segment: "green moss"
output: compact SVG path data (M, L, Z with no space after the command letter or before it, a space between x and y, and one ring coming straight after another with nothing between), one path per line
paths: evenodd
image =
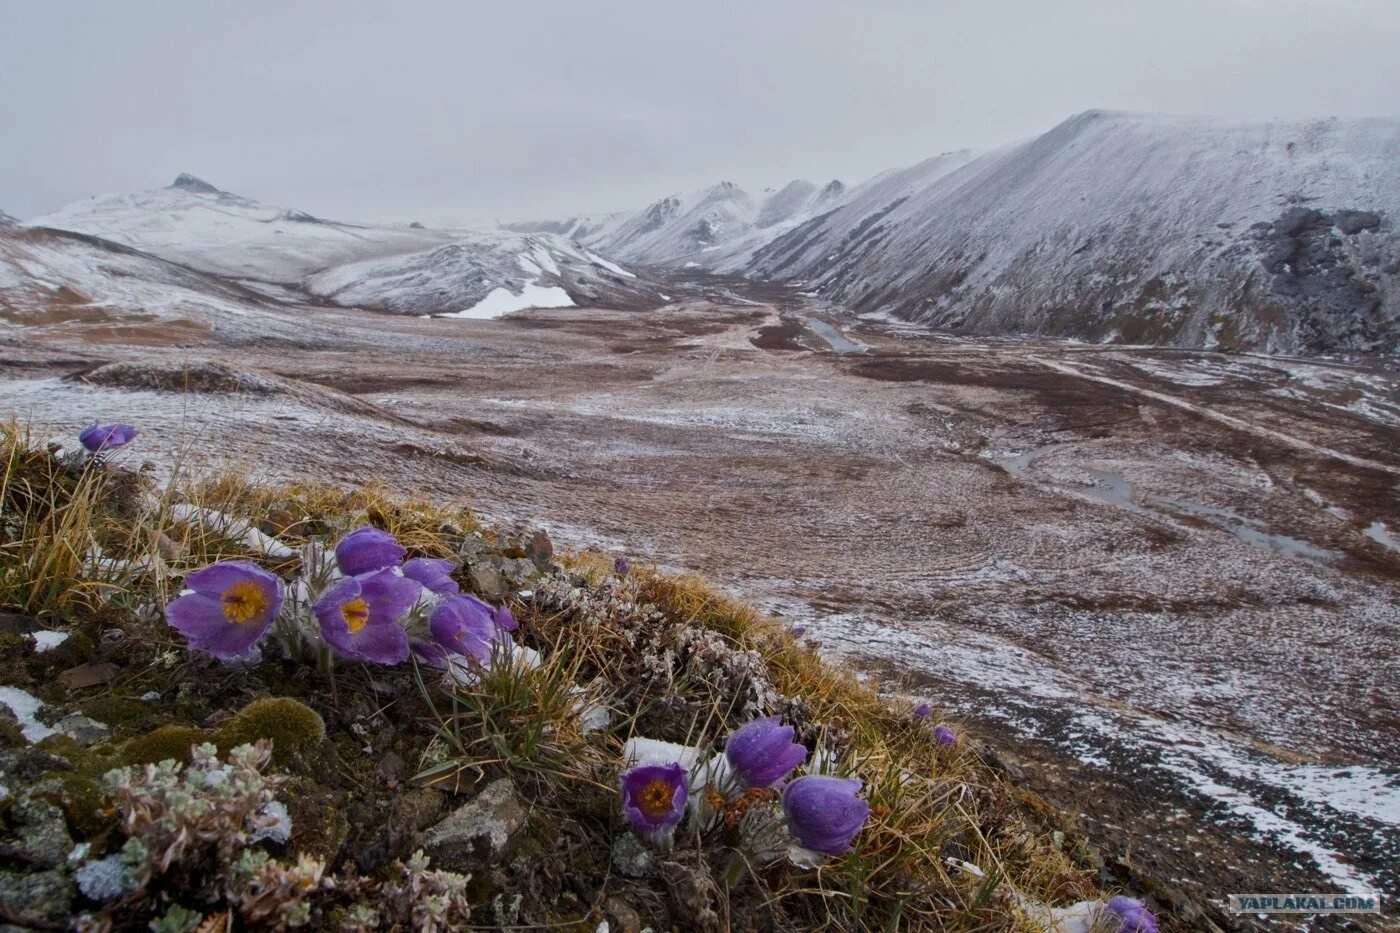
M310 854L328 862L334 862L350 831L350 825L344 808L336 795L310 779L296 778L278 795L288 807L292 819L293 833L289 849L296 852Z
M103 696L84 702L79 708L82 713L108 725L116 732L128 734L140 730L142 726L160 708L152 704L128 697L114 696Z
M191 747L209 741L210 735L206 730L182 725L166 725L130 740L123 746L119 756L122 763L128 765L155 763L169 758L183 763L189 760Z
M272 740L274 762L284 767L305 764L307 755L321 745L326 735L325 725L321 716L305 704L287 697L275 697L256 700L246 706L220 729L217 739L221 752L263 739Z
M113 818L103 814L102 810L106 802L102 787L96 778L72 772L47 772L40 777L33 790L33 795L52 803L63 811L69 825L80 837L92 838L113 824Z
M0 747L19 747L27 744L23 736L22 731L17 722L7 716L0 716Z

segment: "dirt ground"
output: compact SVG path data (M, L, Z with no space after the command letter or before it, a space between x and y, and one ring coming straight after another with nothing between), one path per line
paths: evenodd
M1331 362L1025 340L957 340L896 323L834 317L792 291L710 278L676 282L676 303L649 313L565 308L492 321L405 318L311 307L292 326L232 339L187 335L128 343L84 339L81 328L0 330L0 412L13 411L62 435L94 417L136 422L146 431L132 457L242 466L270 475L388 483L465 499L491 518L543 524L561 545L597 545L707 576L809 630L809 636L884 680L892 691L929 699L998 747L1033 789L1079 814L1102 849L1160 887L1212 902L1230 893L1400 889L1400 376L1373 361ZM90 384L73 376L118 359L159 365L213 358L330 390L257 395L144 391Z

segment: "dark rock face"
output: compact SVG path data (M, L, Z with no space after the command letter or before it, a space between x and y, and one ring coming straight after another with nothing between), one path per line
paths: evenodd
M199 193L219 194L223 192L211 184L191 174L185 173L180 173L169 187Z
M1286 312L1301 349L1314 352L1342 349L1366 350L1394 347L1394 321L1384 315L1384 274L1380 232L1389 225L1381 213L1341 209L1331 214L1311 207L1289 207L1271 224L1256 224L1252 231L1261 252L1260 263L1269 276L1270 292Z

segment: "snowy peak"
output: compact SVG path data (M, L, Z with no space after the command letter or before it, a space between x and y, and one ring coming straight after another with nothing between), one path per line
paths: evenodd
M169 188L199 193L216 194L223 193L220 189L194 175L187 173L179 173Z

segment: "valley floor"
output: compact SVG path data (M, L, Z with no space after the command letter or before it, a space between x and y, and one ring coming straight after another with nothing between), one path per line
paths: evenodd
M827 317L790 291L715 279L676 282L676 303L651 313L568 308L487 321L406 318L314 307L232 338L179 348L157 334L138 347L36 328L0 329L0 407L64 436L94 417L135 422L145 431L132 456L248 467L266 475L389 483L462 498L490 518L541 523L565 546L598 545L706 575L785 618L900 691L933 700L994 742L1031 787L1080 814L1103 850L1154 884L1209 902L1233 892L1400 890L1400 376L1373 365L1031 341L950 339L896 323ZM174 393L88 384L70 376L114 360L158 364L210 358L296 380L269 394Z

